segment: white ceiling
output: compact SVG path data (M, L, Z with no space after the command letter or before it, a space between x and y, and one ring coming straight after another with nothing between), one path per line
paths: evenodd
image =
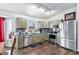
M46 19L50 17L51 16L52 16L57 13L61 12L70 8L76 6L76 3L0 3L0 11L5 11L9 13L10 12L11 13L15 13L27 16L37 17L38 18ZM10 15L11 15L11 14L10 13Z

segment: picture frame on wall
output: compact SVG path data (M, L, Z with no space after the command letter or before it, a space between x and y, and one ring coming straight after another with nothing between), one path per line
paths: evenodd
M74 20L76 19L76 12L70 12L72 13L65 14L65 21Z

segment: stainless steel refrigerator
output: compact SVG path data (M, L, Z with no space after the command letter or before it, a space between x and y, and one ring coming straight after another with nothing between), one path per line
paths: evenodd
M77 50L77 37L76 39L77 35L76 27L77 27L76 20L72 20L68 21L64 21L62 25L64 26L61 28L59 28L63 30L60 32L60 44L61 46L69 49L75 51ZM63 38L61 32L63 31Z

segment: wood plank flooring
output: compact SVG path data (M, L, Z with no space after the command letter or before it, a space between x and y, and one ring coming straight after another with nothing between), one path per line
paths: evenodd
M16 50L16 48L13 54L16 55L78 55L79 53L76 53L70 50L65 49L57 45L55 45L48 43L44 43L44 44L34 47L29 47Z

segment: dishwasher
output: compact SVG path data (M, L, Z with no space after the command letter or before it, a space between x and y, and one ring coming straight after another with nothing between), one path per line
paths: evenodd
M26 33L24 37L24 47L28 46L32 44L32 40L30 34L28 34Z

